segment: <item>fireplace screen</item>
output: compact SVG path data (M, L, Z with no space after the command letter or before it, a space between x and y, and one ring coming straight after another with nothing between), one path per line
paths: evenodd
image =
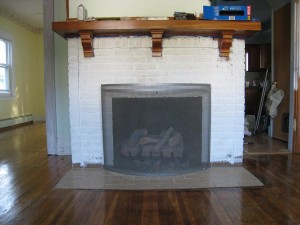
M206 168L209 166L210 138L210 85L204 84L177 84L135 85L102 85L102 108L104 151L104 166L109 169L124 173L146 175L167 175L178 174Z

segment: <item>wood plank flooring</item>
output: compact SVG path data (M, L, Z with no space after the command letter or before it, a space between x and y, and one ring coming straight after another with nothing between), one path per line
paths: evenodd
M253 143L251 144L245 144L244 147L244 154L248 155L252 155L273 154L288 154L292 153L288 150L288 143L284 141L268 137L266 133L260 133L262 134L257 134L254 136L248 136L244 138L245 143Z
M68 190L52 189L55 185L71 166L71 158L67 156L47 156L46 147L45 125L40 123L0 133L0 225L90 225L94 224L117 225L232 225L293 225L300 224L300 157L296 155L247 156L244 163L245 167L260 179L267 185L261 188L228 188L179 191L108 191Z

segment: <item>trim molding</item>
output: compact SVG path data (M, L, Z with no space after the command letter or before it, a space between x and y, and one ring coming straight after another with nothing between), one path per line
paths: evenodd
M41 34L43 33L43 29L36 28L31 26L15 16L11 13L0 8L0 16L1 16L20 26L21 26L29 31L37 34Z
M45 94L45 98L46 120L47 146L48 154L51 155L58 155L57 148L57 127L56 106L56 100L55 77L55 73L54 44L55 46L54 39L54 33L52 30L52 22L54 18L54 0L43 0L44 12L44 72Z

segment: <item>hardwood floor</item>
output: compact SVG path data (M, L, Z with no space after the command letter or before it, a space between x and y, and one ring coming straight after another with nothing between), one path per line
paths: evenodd
M262 133L254 136L246 136L244 139L245 143L253 143L244 145L244 154L248 155L252 155L273 154L288 154L292 153L288 150L288 143L284 141L276 139L269 137L266 133Z
M45 124L36 124L0 133L0 224L7 225L60 225L80 225L102 224L109 225L203 225L217 224L269 225L293 225L300 224L300 157L296 155L246 156L244 166L267 185L261 188L228 188L179 191L108 191L68 190L52 189L55 185L71 166L71 159L68 155L63 157L47 156L46 147Z

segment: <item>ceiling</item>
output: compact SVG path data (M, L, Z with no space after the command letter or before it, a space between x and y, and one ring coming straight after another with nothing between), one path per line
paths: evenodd
M0 0L0 8L4 11L8 12L22 21L34 28L42 29L43 25L43 0ZM271 14L271 9L277 9L285 4L291 0L242 0L247 4L252 4L252 11L253 17L259 18L263 21L268 20Z
M0 9L9 13L25 23L31 26L31 27L41 29L43 26L43 0L0 0Z

